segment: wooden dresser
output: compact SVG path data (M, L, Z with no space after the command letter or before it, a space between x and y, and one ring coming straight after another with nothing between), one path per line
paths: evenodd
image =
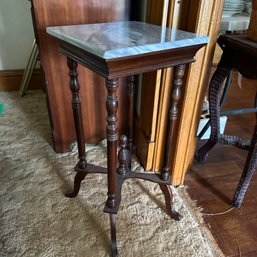
M46 33L46 27L87 23L94 23L129 20L130 14L130 0L71 0L31 0L31 10L36 40L38 45L41 64L45 77L45 91L47 96L47 100L50 120L52 129L53 143L56 152L66 152L70 150L70 144L76 140L75 130L72 116L71 99L69 88L67 85L68 69L65 64L66 60L58 51L57 42ZM84 124L84 131L86 143L97 143L106 137L106 112L105 107L99 104L99 101L103 101L106 97L105 87L101 84L105 84L104 79L86 69L79 67L80 91L80 96L84 99L82 108L82 112ZM122 134L125 129L127 119L125 110L127 103L126 97L121 98L122 92L126 90L126 82L124 78L120 83L118 95L120 105L119 112L124 112L120 117L119 124Z

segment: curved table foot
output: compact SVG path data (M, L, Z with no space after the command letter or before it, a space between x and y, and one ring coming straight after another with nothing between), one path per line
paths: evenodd
M166 207L167 213L172 219L179 220L182 218L182 214L181 216L178 212L176 212L173 206L173 195L171 189L168 185L164 185L160 184L159 185L163 193L164 194Z
M78 195L80 188L81 183L88 173L84 171L78 171L76 174L76 175L74 179L74 184L73 191L71 192L67 192L65 195L65 196L70 198L74 198Z
M112 253L112 257L118 257L117 243L116 238L116 215L111 213L109 214L110 218L111 232L111 243L112 243L111 247Z

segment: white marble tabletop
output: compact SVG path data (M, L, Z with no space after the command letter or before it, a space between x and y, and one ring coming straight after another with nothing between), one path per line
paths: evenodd
M209 37L205 36L200 36L193 33L172 29L135 21L128 21L124 22L118 22L106 23L90 24L50 27L46 28L48 33L55 37L78 47L107 60L125 57L133 55L145 54L153 52L185 47L194 45L205 44L209 42Z

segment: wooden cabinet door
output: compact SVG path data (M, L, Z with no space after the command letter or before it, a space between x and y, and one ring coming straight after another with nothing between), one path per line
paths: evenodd
M51 36L46 33L46 27L87 23L95 23L128 20L130 11L130 0L32 0L32 14L36 38L39 48L40 61L45 76L49 115L51 123L54 147L57 152L65 152L70 150L70 145L76 138L73 120L71 104L71 96L69 88L69 83L68 70L65 57L58 52L58 44ZM80 95L83 99L82 112L83 117L85 138L87 143L96 143L105 138L106 116L105 105L101 102L105 102L106 94L105 83L104 79L83 67L79 67ZM119 100L119 113L123 112L126 114L126 98L121 98L122 92L126 91L126 80L121 80L118 94ZM122 132L126 129L126 115L119 115L122 118L118 121Z
M161 86L165 69L156 71L144 74L141 77L140 90L139 90L141 97L139 102L140 108L136 122L135 137L137 148L137 154L141 162L146 170L152 170L153 168L154 153L156 149L156 144L158 141L157 136L159 127L157 127L158 121L158 114L161 110L162 105L160 104L162 95L161 97L162 90ZM157 1L151 0L147 2L146 7L146 16L145 18L146 22L153 24L170 27L169 23L172 18L172 12L170 11L173 7L168 0L163 0Z
M147 1L147 13L146 18L148 22L175 28L210 36L210 40L209 44L198 52L195 58L196 62L190 65L184 78L184 84L183 88L187 88L182 93L178 125L176 133L176 141L173 147L174 156L171 164L172 176L172 184L175 185L183 184L185 174L193 159L196 143L196 133L204 94L207 86L207 82L219 27L223 5L223 1L215 0L206 1L196 0L175 1L171 0L155 1ZM137 121L136 134L137 143L139 143L138 156L142 164L147 170L160 171L162 167L162 163L165 139L167 114L169 103L170 84L172 77L172 69L166 69L150 75L148 74L142 79L141 92L145 96L141 98L141 107ZM159 18L162 13L163 19ZM159 15L155 15L158 10Z

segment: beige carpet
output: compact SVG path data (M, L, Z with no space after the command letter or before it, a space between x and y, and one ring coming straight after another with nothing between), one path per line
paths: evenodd
M79 196L74 199L64 198L64 192L72 186L74 175L73 168L77 161L77 154L75 145L72 152L67 154L56 154L51 147L51 134L45 102L45 97L41 91L29 91L24 98L19 98L17 92L11 93L0 93L0 102L5 103L5 111L4 116L0 118L0 209L0 257L22 256L41 257L51 256L58 257L110 256L109 223L109 216L102 211L106 198L106 175L89 175L83 183ZM176 208L183 216L182 220L178 222L170 219L165 212L163 196L158 186L152 183L138 180L130 180L125 182L122 195L122 202L117 219L117 234L120 256L129 257L159 256L194 257L221 256L208 230L204 225L200 216L199 211L187 197L184 187L174 190ZM88 161L106 166L105 149L105 141L96 146L87 146ZM133 166L138 172L141 168L134 159Z

